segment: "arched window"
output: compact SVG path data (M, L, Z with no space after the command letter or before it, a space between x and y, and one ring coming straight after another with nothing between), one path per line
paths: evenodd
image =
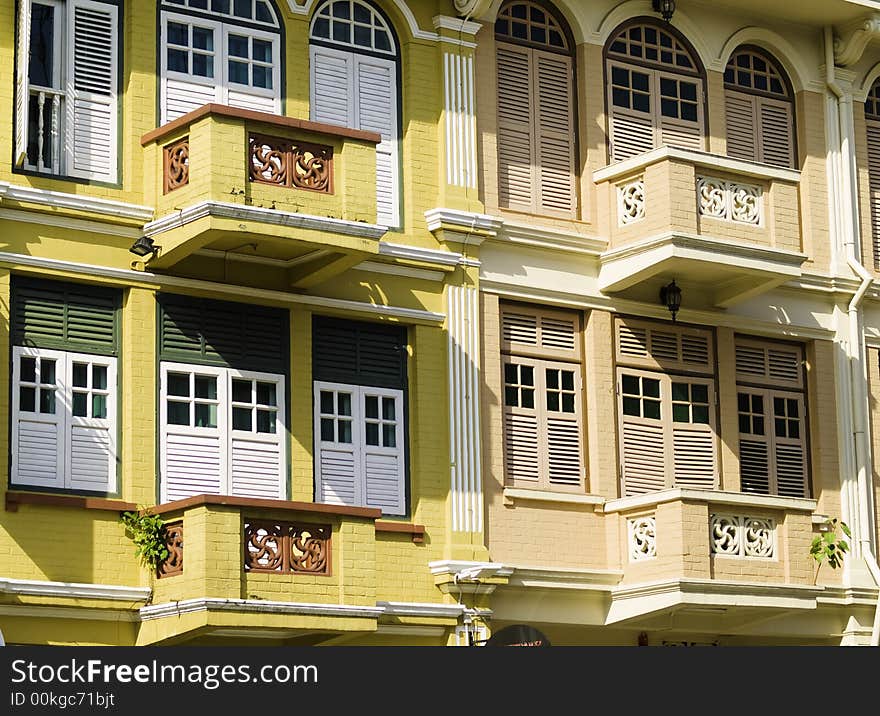
M647 20L639 20L614 33L605 48L609 115L610 161L619 161L664 144L698 150L704 149L704 82L702 70L690 46L671 29L658 26Z
M865 104L865 113L867 136L869 186L871 221L871 230L874 258L874 267L880 270L880 77L873 84L868 94Z
M281 112L282 81L281 69L283 65L280 23L275 8L266 0L163 0L161 16L161 120L163 124L207 103L216 103L273 113Z
M573 57L574 49L570 34L560 18L536 2L516 0L501 6L495 27L498 91L497 130L499 193L499 203L503 207L538 213L571 217L576 215L575 122Z
M389 226L399 226L398 131L398 44L389 22L372 6L358 0L329 0L320 5L313 16L310 35L310 100L312 120L320 122L376 132L382 136L376 151L377 172L377 222Z
M727 152L729 156L784 167L795 167L795 157L793 95L788 79L772 57L757 48L741 47L731 54L724 73L727 138Z

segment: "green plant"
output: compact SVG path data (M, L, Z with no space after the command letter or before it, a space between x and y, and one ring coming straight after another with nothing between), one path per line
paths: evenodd
M813 538L810 549L810 554L817 563L817 572L823 561L827 561L830 567L835 569L842 565L844 557L849 549L849 543L839 534L841 533L851 539L851 533L846 523L835 518L828 518L825 523L825 529Z
M154 571L168 556L169 552L166 545L166 532L164 522L158 515L152 514L145 510L123 512L119 521L125 526L127 535L136 545L135 554L144 566Z

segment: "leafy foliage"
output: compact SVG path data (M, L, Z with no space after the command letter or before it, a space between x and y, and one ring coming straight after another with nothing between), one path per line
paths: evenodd
M810 554L820 567L825 560L833 570L843 565L844 556L849 550L849 543L842 537L839 532L851 539L851 532L845 522L833 518L826 520L826 530L813 538L810 550Z
M154 570L168 557L169 553L166 544L166 532L163 520L157 515L142 510L138 512L129 511L122 513L120 520L125 527L128 535L136 545L135 554L146 568Z

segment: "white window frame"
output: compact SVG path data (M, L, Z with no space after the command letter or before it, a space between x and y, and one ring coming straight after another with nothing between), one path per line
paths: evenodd
M11 451L12 459L10 483L15 486L45 487L64 490L94 492L113 494L118 491L117 450L117 432L118 428L117 411L117 361L116 357L19 346L14 346L12 352L13 367L12 376L12 440ZM21 423L29 419L34 422L55 423L57 436L56 475L53 481L29 481L20 479L18 444ZM98 428L107 430L109 442L108 469L108 483L99 489L75 485L73 480L71 444L73 427ZM23 357L55 360L55 421L45 420L45 414L39 412L39 395L35 397L37 411L23 411L20 402L21 373L20 359ZM77 417L73 415L73 362L107 367L106 410L106 418ZM87 393L91 394L92 388L86 388Z
M160 365L160 438L161 502L167 502L167 437L169 432L196 437L210 436L218 438L220 445L220 495L234 495L232 480L233 443L236 438L258 443L277 444L279 449L278 499L286 499L287 493L286 467L287 461L287 424L285 410L285 376L280 374L238 370L230 368L197 364L162 361ZM177 402L186 402L194 406L197 401L204 403L217 403L217 427L194 427L194 408L190 410L190 425L169 424L167 409L170 397L172 403L176 398L168 394L168 373L184 373L189 375L192 385L195 374L217 377L217 399L197 399L193 390L188 398L182 398ZM234 430L232 419L232 382L235 379L273 383L276 387L276 420L274 433L260 433L256 431L256 422L252 423L252 431Z
M398 458L397 488L400 508L393 510L383 509L383 514L406 515L405 482L407 453L404 428L405 416L402 390L322 381L314 381L313 390L314 461L315 467L315 502L325 502L321 468L321 451L323 446L353 454L354 474L354 498L351 506L374 507L368 502L366 479L366 458L368 454L394 456ZM336 393L349 393L352 397L352 443L321 440L321 390ZM364 409L365 398L374 396L384 398L392 397L395 402L395 448L366 445L365 424L367 420ZM380 428L380 442L382 432Z
M223 24L222 28L223 70L227 96L231 85L240 91L271 98L275 98L279 94L280 72L280 64L278 34L232 25ZM244 84L232 81L229 77L229 63L232 57L229 53L229 34L239 35L247 38L249 55L248 59L236 57L235 61L247 64L250 83ZM254 65L271 68L272 87L268 89L252 85ZM253 39L265 41L271 45L272 59L271 63L253 60Z

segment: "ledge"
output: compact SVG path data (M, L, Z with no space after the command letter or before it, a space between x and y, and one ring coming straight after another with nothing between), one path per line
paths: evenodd
M607 166L593 172L593 181L597 183L621 178L643 169L647 166L666 160L678 160L715 170L767 180L779 180L798 184L801 175L800 171L740 160L721 155L667 146L662 146L628 159Z
M148 587L135 587L114 585L14 579L8 578L0 578L0 593L49 597L78 598L113 600L132 602L145 602L150 596L152 590Z
M388 521L376 521L375 526L376 532L393 533L399 533L411 535L413 543L423 543L425 534L425 526L411 523L394 522Z
M604 512L609 513L641 508L674 501L691 501L718 504L791 511L812 512L817 509L817 502L811 499L801 498L790 498L771 496L708 490L682 489L676 488L648 494L615 499L607 501L604 506Z
M605 503L605 498L597 495L557 492L519 488L505 487L503 491L503 497L505 501L532 501L587 505L601 505Z
M158 141L184 127L209 115L238 119L275 125L282 128L294 129L337 136L341 138L359 140L379 144L382 137L377 133L304 120L268 113L230 107L225 105L208 103L170 122L143 135L141 139L142 146Z
M47 190L11 184L7 182L0 182L0 199L23 203L30 203L49 207L55 209L68 209L94 213L111 218L144 222L152 219L154 212L153 208L124 202L77 194Z
M165 514L190 509L201 506L221 506L266 509L286 511L306 512L333 516L356 517L375 520L381 516L381 510L373 508L353 507L270 499L246 498L231 496L202 494L157 506L150 511L156 514Z
M132 503L114 499L90 497L71 495L61 495L41 493L15 492L7 492L5 496L5 511L10 512L17 512L20 504L60 507L118 512L138 510L138 505Z

